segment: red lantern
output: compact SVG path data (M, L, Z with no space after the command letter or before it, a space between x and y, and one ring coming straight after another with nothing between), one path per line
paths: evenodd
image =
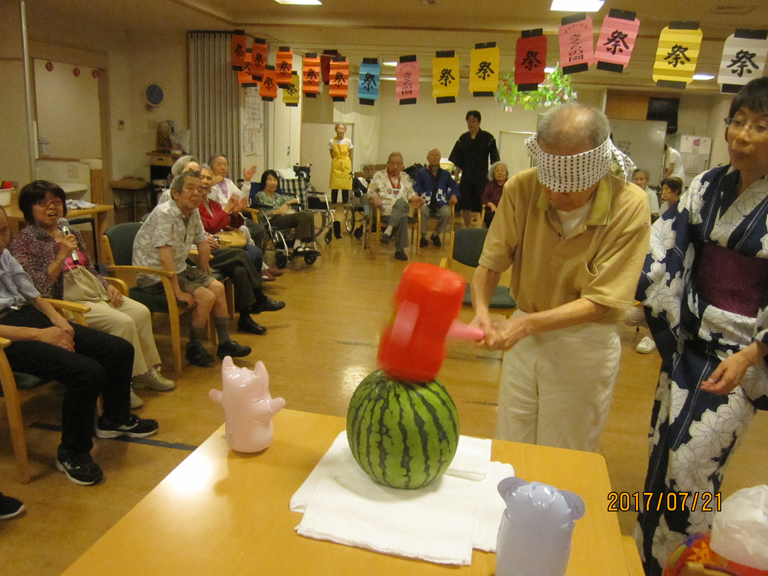
M290 87L292 83L292 71L293 55L292 50L288 47L279 47L278 50L276 60L276 67L275 67L278 85L280 88L285 89Z
M521 37L517 40L515 66L515 82L519 91L535 91L545 79L545 73L547 46L547 41L542 29L536 29L522 31Z
M335 57L339 55L337 50L324 50L323 54L320 57L321 61L321 65L322 79L323 83L327 85L329 84L331 75L330 70L330 63Z
M302 89L305 97L309 97L313 98L318 96L319 90L319 85L321 76L320 59L316 53L307 53L303 60L303 85Z
M329 92L333 101L340 102L345 102L348 93L349 63L345 57L341 56L337 56L330 63L330 71Z
M257 37L252 44L252 55L251 74L256 82L261 82L266 69L268 48L265 40Z
M268 64L264 72L260 88L260 96L262 100L270 102L274 100L277 96L277 82L276 78L275 67Z
M235 30L232 35L232 42L231 46L232 58L231 56L232 64L232 69L236 71L242 71L245 65L246 45L245 30Z

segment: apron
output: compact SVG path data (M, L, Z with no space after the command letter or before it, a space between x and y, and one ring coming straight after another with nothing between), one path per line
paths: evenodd
M333 156L331 170L330 189L352 190L352 166L351 159L349 155L349 147L346 139L341 143L334 142L333 151Z

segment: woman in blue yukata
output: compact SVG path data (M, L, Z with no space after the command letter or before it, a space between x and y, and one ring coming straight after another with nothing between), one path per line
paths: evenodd
M643 492L651 493L652 503L639 514L635 535L648 576L659 576L670 553L690 534L709 531L719 503L719 492L725 466L757 410L768 410L768 371L765 358L768 349L768 77L751 81L736 95L725 123L730 164L699 174L673 210L662 215L653 226L650 247L636 296L644 304L646 316L662 360L649 433L650 459ZM657 512L660 496L663 503Z

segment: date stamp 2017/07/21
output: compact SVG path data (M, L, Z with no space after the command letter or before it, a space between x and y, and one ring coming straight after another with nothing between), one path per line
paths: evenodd
M612 512L640 512L641 510L672 511L687 509L692 511L719 512L721 507L721 493L675 492L662 493L652 492L609 492L607 511Z

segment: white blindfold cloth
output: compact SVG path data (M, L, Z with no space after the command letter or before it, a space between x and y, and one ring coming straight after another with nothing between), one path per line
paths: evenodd
M558 156L544 152L539 146L536 134L527 139L525 143L530 155L537 159L538 167L538 180L545 186L554 192L561 193L579 192L592 188L611 168L614 163L620 168L620 177L626 180L628 175L634 170L635 166L631 159L618 149L609 138L596 148L576 155L566 156Z

